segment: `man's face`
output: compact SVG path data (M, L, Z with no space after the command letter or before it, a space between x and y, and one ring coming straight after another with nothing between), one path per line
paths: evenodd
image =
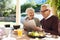
M47 18L50 14L50 10L46 9L45 11L42 11L42 14L44 18Z
M30 19L34 18L34 14L33 10L29 10L28 9L27 14L29 18Z

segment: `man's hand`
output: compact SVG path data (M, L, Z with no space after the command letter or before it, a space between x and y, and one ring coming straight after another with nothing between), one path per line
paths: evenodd
M34 27L33 30L38 31L43 31L43 29L39 27Z

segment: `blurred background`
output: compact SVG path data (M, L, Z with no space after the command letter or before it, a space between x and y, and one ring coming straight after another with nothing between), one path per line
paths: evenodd
M53 11L53 14L59 18L60 20L60 0L20 0L21 12L21 20L23 20L26 15L25 10L27 9L25 8L31 7L35 9L35 10L36 15L34 15L38 17L37 15L39 14L40 8L42 4L49 4ZM0 22L15 22L16 20L15 21L16 17L16 0L0 0ZM40 14L39 16L41 16L41 20L43 18Z
M15 22L16 20L15 21L16 17L16 0L0 0L0 22Z

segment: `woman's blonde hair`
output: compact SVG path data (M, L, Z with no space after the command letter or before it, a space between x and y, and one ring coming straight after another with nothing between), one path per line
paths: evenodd
M29 10L32 10L34 12L36 11L32 8L27 8L26 10L26 14Z

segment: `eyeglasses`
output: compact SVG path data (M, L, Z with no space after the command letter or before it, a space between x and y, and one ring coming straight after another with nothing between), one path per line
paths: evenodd
M49 10L47 9L43 11L40 12L45 12Z

